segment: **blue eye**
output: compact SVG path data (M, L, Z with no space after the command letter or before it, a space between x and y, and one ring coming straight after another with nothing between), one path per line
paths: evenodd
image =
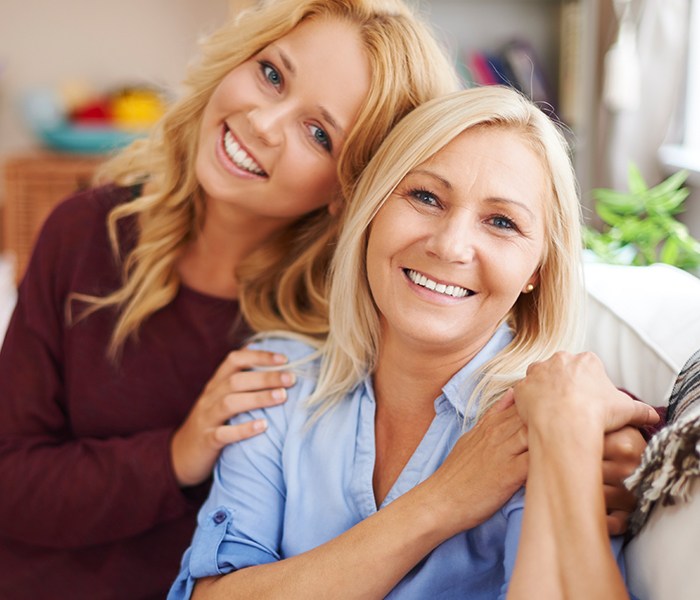
M320 127L316 125L311 124L309 127L313 140L320 145L330 153L332 149L332 144L329 136L325 130Z
M437 197L431 193L423 189L414 189L409 192L409 196L413 197L419 202L426 205L431 206L439 206L439 203Z
M262 61L259 62L261 71L265 79L274 86L277 87L281 86L283 82L282 77L278 70L273 66L269 63Z
M506 229L517 229L516 225L512 220L504 216L500 215L499 216L495 216L491 219L493 226L494 224L497 228Z

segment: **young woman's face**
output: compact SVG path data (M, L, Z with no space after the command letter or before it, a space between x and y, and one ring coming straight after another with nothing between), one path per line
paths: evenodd
M355 120L370 83L369 64L357 30L353 25L337 20L320 19L306 21L230 72L215 89L203 113L196 164L197 176L210 202L224 202L257 216L287 221L330 203L337 191L336 163L347 134Z
M442 352L478 350L490 337L528 283L537 284L537 271L545 246L544 202L547 195L547 177L540 159L519 134L500 128L482 128L465 131L434 156L411 171L387 200L372 223L367 247L367 270L371 292L380 312L384 338Z

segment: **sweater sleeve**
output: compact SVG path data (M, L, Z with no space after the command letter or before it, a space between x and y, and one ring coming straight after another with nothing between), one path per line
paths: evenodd
M43 228L18 294L18 300L0 355L0 479L4 491L0 496L0 535L26 543L55 548L69 548L105 543L137 535L169 520L182 516L192 505L176 484L169 458L169 442L173 428L135 430L131 435L79 437L74 434L71 396L65 382L65 306L70 278L66 276L76 258L75 249L86 225L85 217L96 211L88 203L69 200L54 211Z

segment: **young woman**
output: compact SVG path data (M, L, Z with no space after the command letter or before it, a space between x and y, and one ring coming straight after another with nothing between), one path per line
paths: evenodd
M103 174L111 184L77 195L61 205L47 221L19 294L19 300L0 358L0 598L163 598L193 530L196 511L206 495L210 473L221 446L260 431L264 422L227 426L228 418L244 409L284 401L285 374L246 373L249 364L276 364L281 358L252 350L226 355L243 343L252 328L275 326L321 335L326 327L325 272L345 194L393 124L418 103L456 88L453 69L429 30L398 0L288 0L265 3L214 33L204 44L202 58L189 74L189 93L172 107L152 137L117 156Z
M527 366L577 342L581 294L579 205L565 143L548 117L514 91L491 87L465 91L430 102L410 114L391 133L358 183L335 254L330 293L330 332L325 342L306 344L294 336L268 337L257 348L284 353L296 362L297 379L286 404L235 418L238 424L263 415L270 425L263 435L224 449L215 470L214 486L199 515L199 525L169 598L283 597L288 598L494 598L505 593L515 559L523 508L524 467L531 433L526 431L511 401L498 399L524 375ZM600 502L592 508L596 548L602 548L612 586L621 581L606 532L600 465L604 429L617 429L629 421L646 424L656 413L614 389L601 369L595 375L600 384L580 391L581 400L599 407L611 398L624 407L610 423L594 417L580 428L590 435L593 464L583 480ZM545 396L553 418L559 418L554 378ZM532 424L542 424L541 411L533 409ZM528 397L528 386L516 390L516 398ZM562 402L567 419L571 403Z

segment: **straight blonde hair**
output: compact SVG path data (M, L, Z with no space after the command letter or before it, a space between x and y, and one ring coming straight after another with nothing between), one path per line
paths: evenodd
M360 173L394 124L418 104L458 88L458 80L449 58L429 27L400 0L278 0L264 3L241 14L208 37L201 45L201 59L191 68L186 83L190 92L171 107L148 139L138 141L107 163L97 176L96 183L112 181L125 186L148 180L148 191L132 201L113 208L107 220L113 253L122 264L123 286L104 297L75 293L72 298L89 303L82 316L101 308L116 307L118 315L109 350L115 357L128 337L135 335L145 319L174 300L180 285L177 262L187 244L197 237L204 220L205 200L194 170L201 116L216 86L230 71L309 18L339 18L357 26L369 60L373 81L339 158L337 170L343 200L349 197ZM240 264L237 271L241 309L244 317L255 330L286 329L321 339L328 331L327 274L339 224L325 208L306 215L273 236ZM132 248L125 248L117 224L130 216L135 221L135 242Z
M477 386L468 403L469 407L479 398L479 416L518 379L522 377L529 363L543 359L560 349L576 349L580 339L583 298L581 254L580 207L574 174L565 140L553 122L525 97L511 89L489 86L455 93L429 102L417 109L396 126L367 168L356 188L333 262L330 293L330 330L327 340L319 347L321 358L319 382L309 401L319 415L338 402L376 368L380 338L379 316L368 284L365 259L369 229L374 217L407 173L442 149L451 141L468 129L486 127L503 128L526 140L540 157L549 179L549 193L545 201L545 225L546 247L539 269L539 283L531 294L521 294L505 319L515 334L512 342L482 368Z

